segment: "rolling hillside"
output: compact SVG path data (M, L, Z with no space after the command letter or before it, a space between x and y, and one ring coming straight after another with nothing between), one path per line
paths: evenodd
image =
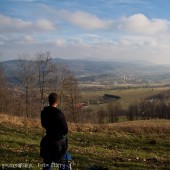
M82 124L69 124L69 133L68 137L69 143L69 151L73 158L72 165L73 169L84 170L93 165L98 165L109 168L111 170L139 169L143 170L150 169L170 169L170 120L147 120L145 121L138 121L119 123L104 125ZM34 169L41 168L42 160L39 156L39 143L45 131L41 128L39 120L33 119L26 119L13 116L9 116L4 114L0 114L0 160L1 166L7 164L27 163L29 165Z

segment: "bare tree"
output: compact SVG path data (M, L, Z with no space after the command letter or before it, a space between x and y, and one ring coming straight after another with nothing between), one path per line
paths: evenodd
M7 89L6 88L5 77L4 76L2 63L0 63L0 83L1 81L0 86L0 111L2 114L5 110L5 104Z
M104 120L106 116L106 112L102 106L98 111L97 114L98 122L99 124L103 124L104 122Z
M80 93L79 91L77 79L74 76L74 75L67 66L62 64L63 65L57 66L56 81L56 90L60 97L60 109L64 111L67 115L68 119L74 122L78 121L80 114L80 110L77 109L76 106L79 102Z
M55 64L52 63L52 59L50 53L51 52L47 52L45 53L38 53L36 59L36 64L38 72L38 86L40 94L40 101L43 108L45 102L44 101L45 88L47 88L47 85L54 80L52 80L53 74L56 68Z
M0 112L2 113L6 113L11 114L10 109L10 107L9 107L12 102L12 95L10 95L10 90L7 84L6 78L5 76L4 67L2 61L2 52L0 52Z
M63 70L63 72L61 82L61 94L63 102L64 109L69 116L69 119L74 122L77 122L79 118L79 110L76 109L76 106L79 102L80 94L78 86L78 83L72 72L67 68L65 67Z
M28 111L30 104L31 106L30 100L31 102L31 94L34 92L32 92L34 87L33 87L35 84L35 80L36 76L35 78L36 72L35 63L28 54L24 54L19 57L18 67L19 65L18 79L21 83L23 88L24 88L25 100L25 113L28 118L29 116L29 109Z
M2 53L0 53L0 84L0 112L2 113L14 115L18 115L24 111L21 111L21 105L23 105L22 101L20 99L16 89L14 86L12 86L7 82L4 70L5 70L5 67L1 61L2 61Z
M122 109L120 103L116 102L110 102L109 104L108 102L107 109L109 116L109 121L110 123L117 122L118 122L119 116L122 111Z
M78 83L74 76L70 74L67 80L68 82L67 81L67 86L66 90L68 98L68 104L71 116L73 122L75 122L79 121L80 114L80 110L76 109L76 106L79 102L79 96L80 98L79 94L80 95L78 87Z

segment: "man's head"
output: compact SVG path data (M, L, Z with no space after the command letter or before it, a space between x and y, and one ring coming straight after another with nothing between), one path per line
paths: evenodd
M55 93L51 93L48 97L49 105L52 106L57 106L58 104L58 95Z

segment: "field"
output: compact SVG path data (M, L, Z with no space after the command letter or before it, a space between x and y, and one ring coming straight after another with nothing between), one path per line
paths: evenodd
M119 169L123 170L128 169L170 169L170 120L146 120L144 121L140 121L124 122L105 125L83 124L69 124L69 133L68 137L69 143L69 151L73 158L72 166L74 170L85 170L92 165L100 165L106 167L110 170L115 169ZM42 161L39 155L39 143L45 131L41 128L39 120L33 119L26 119L12 116L8 116L4 114L0 114L0 165L4 167L10 164L26 163L34 169L41 169Z
M82 91L81 94L82 98L81 99L82 102L87 102L90 100L94 100L96 101L101 99L104 94L111 94L116 95L121 97L121 99L117 101L120 102L121 105L123 109L127 109L130 104L134 104L136 102L140 102L147 98L148 97L152 96L161 92L168 89L168 87L144 88L140 87L136 87L124 89L121 90L121 88L112 90L112 88L110 87L99 84L100 85L96 84L84 84L84 86L82 85L80 86L86 87L86 90ZM99 107L100 106L104 106L102 103L101 105L89 105L95 109L98 109Z

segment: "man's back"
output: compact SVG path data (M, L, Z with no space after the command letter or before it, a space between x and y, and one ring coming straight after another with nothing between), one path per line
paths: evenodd
M43 126L46 130L46 134L49 138L54 139L59 139L63 136L64 136L68 133L68 129L67 122L66 122L64 114L58 109L59 108L49 106L47 107L46 107L42 110L41 115L41 120L42 128Z

